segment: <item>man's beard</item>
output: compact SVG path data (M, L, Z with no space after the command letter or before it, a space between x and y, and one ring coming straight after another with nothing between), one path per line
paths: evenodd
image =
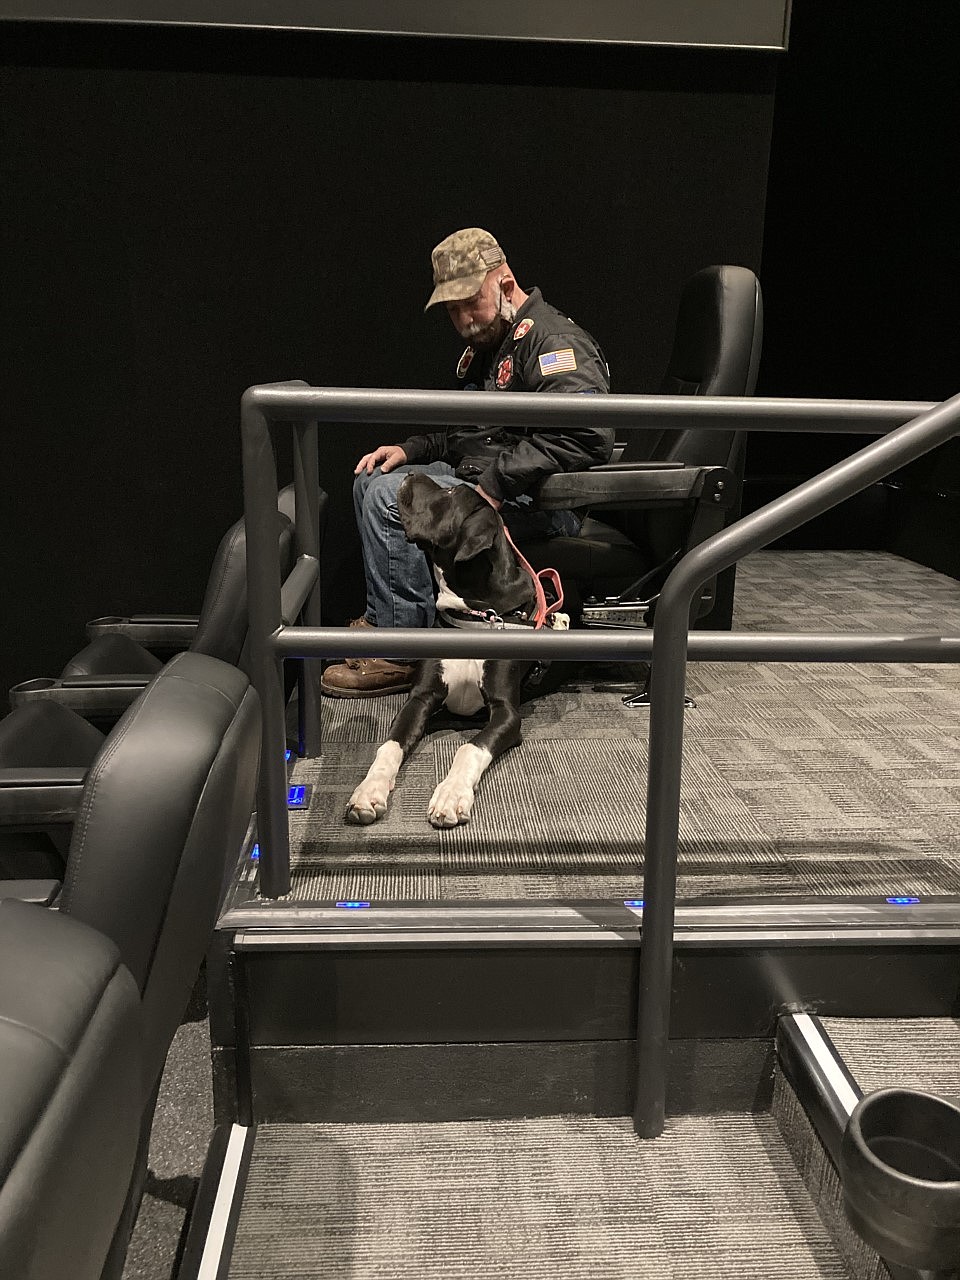
M479 350L487 350L498 347L516 318L517 309L513 302L507 299L501 288L498 312L494 319L486 324L474 324L461 331L461 336L469 342L472 347Z
M499 346L513 322L498 314L491 322L484 325L474 324L463 330L461 336L468 341L473 348L479 350L487 350Z

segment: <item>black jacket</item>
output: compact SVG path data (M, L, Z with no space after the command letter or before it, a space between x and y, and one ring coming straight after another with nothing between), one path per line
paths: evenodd
M493 498L510 499L529 490L544 477L608 462L613 452L614 429L591 427L559 429L455 427L443 432L411 436L402 446L410 463L448 462L460 477L480 486ZM479 352L468 346L456 371L464 390L605 393L609 391L609 371L599 346L587 332L543 300L540 289L532 289L497 351Z

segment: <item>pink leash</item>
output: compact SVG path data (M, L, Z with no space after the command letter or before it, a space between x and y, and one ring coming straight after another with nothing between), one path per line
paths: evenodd
M505 523L504 530L508 543L512 548L522 568L526 570L533 580L536 596L536 610L534 618L534 629L542 629L547 619L562 608L564 595L559 573L553 568L535 571L517 547L513 540ZM542 580L547 580L551 585L557 597L555 602L548 607Z

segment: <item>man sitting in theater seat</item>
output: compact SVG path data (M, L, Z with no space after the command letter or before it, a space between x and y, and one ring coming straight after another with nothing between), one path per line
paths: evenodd
M350 626L419 627L434 624L434 582L424 554L406 539L397 508L397 489L408 471L424 471L443 487L471 483L502 515L515 540L577 534L581 518L571 511L534 511L528 492L546 476L608 462L613 451L613 429L584 427L551 430L534 427L492 428L480 425L411 436L401 444L380 445L362 457L355 468L354 505L361 538L367 593L365 613ZM545 301L539 289L521 290L499 244L489 232L475 227L457 231L439 243L432 254L434 288L425 310L442 303L466 346L455 371L460 387L465 390L594 393L609 392L609 370L598 344L585 330ZM325 669L320 686L327 695L343 697L368 696L405 691L411 687L415 664L369 657L348 660Z

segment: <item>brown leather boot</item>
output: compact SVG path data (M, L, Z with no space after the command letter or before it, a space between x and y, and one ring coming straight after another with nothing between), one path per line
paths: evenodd
M349 698L377 696L408 691L412 686L417 664L395 662L378 658L348 658L343 662L326 668L321 675L321 691L329 696Z

